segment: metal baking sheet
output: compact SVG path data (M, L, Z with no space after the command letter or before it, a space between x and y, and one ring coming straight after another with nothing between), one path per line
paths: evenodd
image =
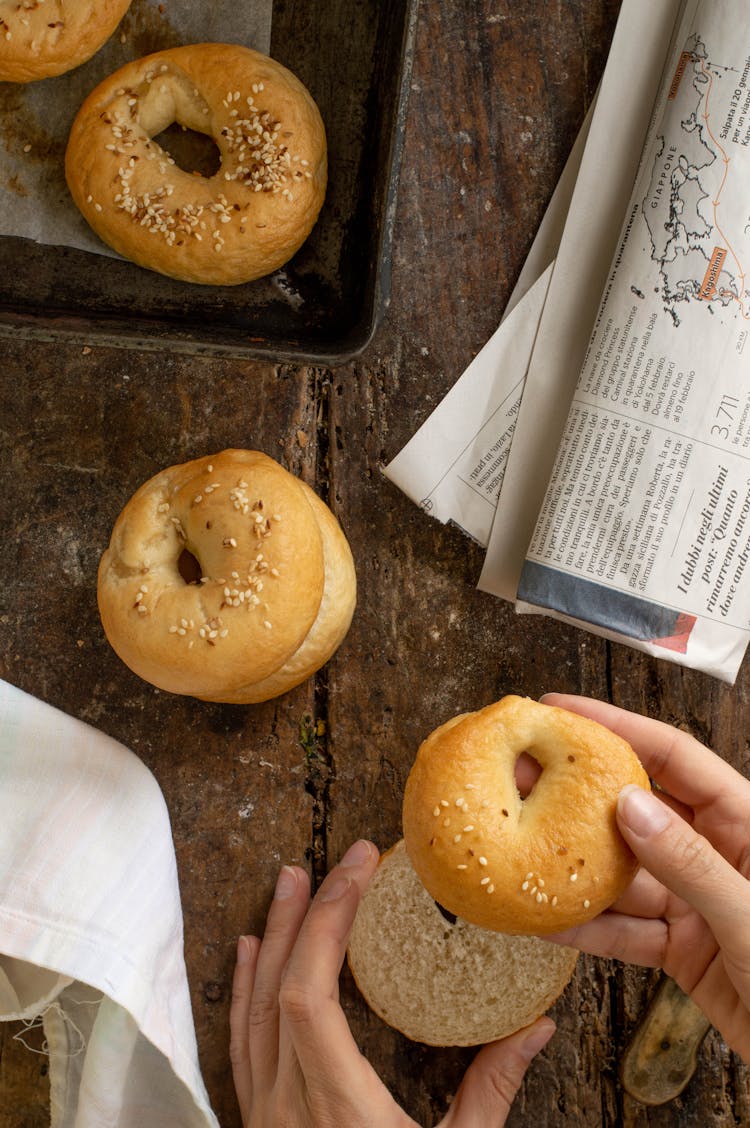
M329 150L329 187L317 225L303 247L284 268L265 279L235 287L205 287L175 281L122 260L12 237L0 238L0 335L42 339L65 337L83 342L218 355L249 356L331 365L355 357L369 342L388 301L395 203L415 33L417 0L305 0L274 0L271 54L301 77L317 102L326 126ZM141 54L160 48L161 43L142 42Z

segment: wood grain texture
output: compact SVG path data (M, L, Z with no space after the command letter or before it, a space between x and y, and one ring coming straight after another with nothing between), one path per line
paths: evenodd
M513 691L534 696L553 689L591 694L683 726L750 775L750 680L746 664L734 688L539 617L517 617L512 608L475 589L484 554L456 529L432 522L383 477L382 468L408 440L494 330L603 69L619 6L617 0L526 0L422 0L395 235L392 300L386 319L362 358L333 371L147 352L4 340L0 344L0 405L5 529L0 558L5 597L1 620L0 672L4 678L105 730L141 755L163 788L172 821L185 916L185 946L200 1055L209 1093L223 1128L239 1128L227 1058L227 1019L235 940L240 931L261 931L277 870L283 861L307 865L318 880L356 836L368 835L384 849L400 835L401 791L418 744L438 723ZM233 445L261 448L314 486L337 513L353 547L359 580L359 602L350 635L320 677L274 702L251 707L214 706L157 692L126 670L107 646L98 623L95 598L96 565L120 507L142 481L166 465ZM530 1070L508 1123L556 1128L723 1128L750 1123L749 1073L712 1032L704 1044L695 1077L681 1098L664 1108L648 1109L629 1099L618 1084L618 1060L657 980L656 973L582 956L575 979L553 1010L559 1032ZM434 1124L444 1112L472 1053L409 1044L369 1013L345 972L341 994L358 1043L405 1109L422 1125ZM0 1029L0 1128L33 1128L48 1121L44 1058L23 1049L12 1025Z

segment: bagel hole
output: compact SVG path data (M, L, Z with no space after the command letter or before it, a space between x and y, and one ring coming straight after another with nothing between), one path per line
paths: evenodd
M514 768L515 783L522 800L526 800L532 793L542 772L542 767L529 751L524 751L519 755Z
M202 576L202 570L199 561L188 549L184 548L179 556L177 564L180 575L186 584L195 584L199 583Z
M152 138L175 162L182 171L206 178L212 178L221 168L221 152L212 137L190 129L174 121L170 126Z
M456 924L457 917L452 913L448 910L443 907L439 902L435 901L436 906L446 921L452 925Z

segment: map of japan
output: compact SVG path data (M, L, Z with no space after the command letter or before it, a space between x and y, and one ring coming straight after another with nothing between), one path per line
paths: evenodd
M686 42L671 82L647 191L640 207L649 233L652 260L658 265L661 300L676 326L680 324L680 311L687 302L703 302L708 312L715 313L722 309L750 318L750 305L745 273L736 244L743 238L722 227L722 199L731 176L731 158L722 127L717 85L735 86L736 72L727 79L726 69L711 64L705 44L697 34Z

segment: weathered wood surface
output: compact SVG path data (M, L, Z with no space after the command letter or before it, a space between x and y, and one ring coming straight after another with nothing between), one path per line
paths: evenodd
M551 689L586 692L685 726L748 773L749 666L733 689L547 620L516 617L512 609L475 589L483 554L458 532L430 521L382 477L381 468L403 445L494 330L601 73L618 10L618 1L422 0L397 220L392 300L386 320L360 360L333 371L102 348L3 341L0 346L4 535L1 676L114 735L141 756L160 782L171 814L185 913L186 953L202 1067L215 1109L225 1128L239 1125L228 1068L227 1019L235 940L240 931L261 928L280 862L305 863L320 877L354 837L368 835L385 848L399 836L401 791L417 745L437 723L514 691L534 696ZM214 706L159 693L125 670L105 643L97 618L94 574L113 519L138 484L165 465L232 445L258 447L275 456L329 499L352 542L359 578L359 603L351 633L323 676L274 702L249 708ZM712 1033L703 1046L696 1075L683 1096L662 1109L639 1106L618 1087L618 1061L655 982L655 974L583 957L574 982L554 1009L559 1033L531 1069L509 1122L516 1125L716 1128L750 1123L748 1073ZM368 1013L345 974L342 996L359 1044L409 1113L426 1126L441 1116L471 1054L410 1045ZM45 1058L23 1048L13 1026L0 1031L0 1128L35 1128L48 1122Z

